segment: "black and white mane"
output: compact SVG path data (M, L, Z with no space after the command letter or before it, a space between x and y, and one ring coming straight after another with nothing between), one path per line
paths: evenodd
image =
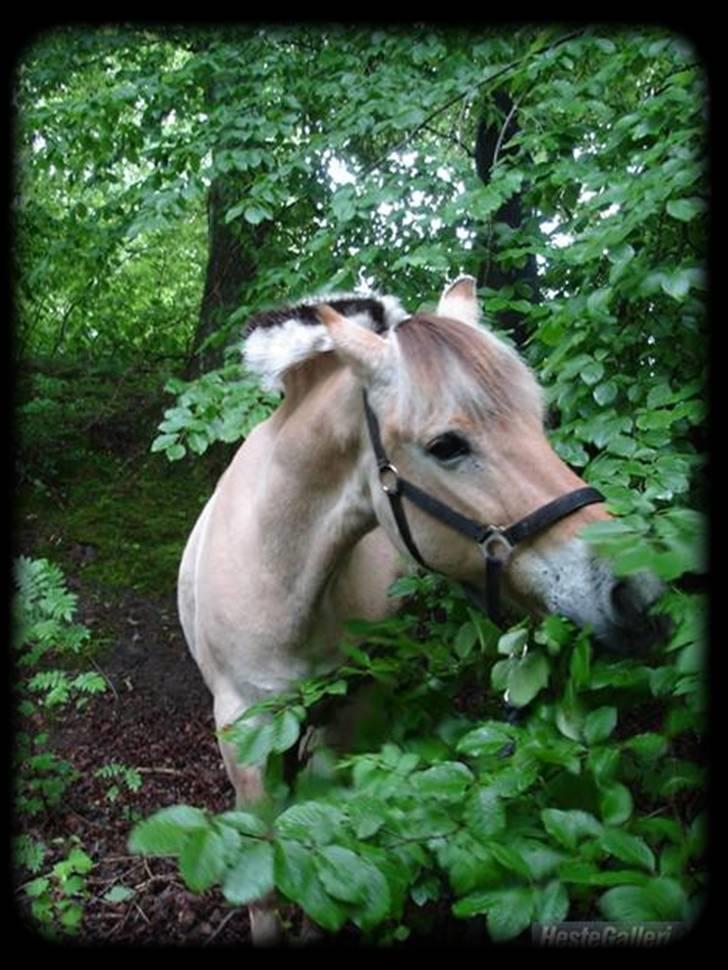
M340 314L351 319L364 328L382 335L409 317L396 297L388 295L325 294L299 302L293 306L262 311L251 318L246 327L243 353L246 366L259 377L262 385L269 390L282 390L282 378L288 370L318 354L333 349L333 344L326 328L320 321L314 308L325 302Z

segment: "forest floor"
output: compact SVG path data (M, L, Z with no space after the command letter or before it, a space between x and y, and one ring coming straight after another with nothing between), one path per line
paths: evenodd
M76 942L88 944L162 944L213 945L245 942L249 934L246 908L232 909L217 889L197 896L186 890L173 861L131 855L126 844L134 822L169 804L188 803L217 813L231 806L232 794L215 741L211 698L189 655L177 619L175 596L176 567L185 541L218 470L210 461L170 466L163 456L148 453L165 401L160 382L130 380L128 374L102 381L82 380L74 373L21 382L21 399L53 403L37 408L43 421L22 420L18 430L20 467L15 527L15 555L48 558L62 567L69 588L79 597L76 621L88 626L95 648L90 665L104 676L108 688L80 710L69 704L52 721L44 714L35 715L34 731L49 729L51 750L72 765L77 775L58 806L30 819L16 820L16 826L48 847L43 872L68 853L70 843L78 844L95 863L86 877L88 896ZM98 773L111 763L136 768L143 782L136 792ZM15 888L19 914L31 936L35 931L20 884ZM124 887L126 899L114 903L107 898L113 887ZM29 873L19 872L17 882L28 883Z

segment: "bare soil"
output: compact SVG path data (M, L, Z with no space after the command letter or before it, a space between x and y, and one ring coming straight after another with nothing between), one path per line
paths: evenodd
M247 911L230 907L218 889L197 896L187 891L172 860L143 858L128 852L127 840L134 821L170 804L187 803L218 812L231 806L232 794L215 741L211 698L187 650L177 622L174 598L153 599L129 593L107 598L99 591L82 590L71 578L68 585L81 595L78 619L92 629L101 625L112 642L95 663L108 682L108 689L79 711L67 707L50 733L53 750L73 765L79 776L67 792L62 806L41 816L30 832L51 848L56 840L75 835L95 863L86 880L91 893L76 942L83 944L224 945L245 943L249 938ZM110 781L97 777L97 770L113 762L138 768L144 781L137 793L122 789L115 800L109 800ZM105 899L106 893L117 885L134 891L126 901L114 903Z

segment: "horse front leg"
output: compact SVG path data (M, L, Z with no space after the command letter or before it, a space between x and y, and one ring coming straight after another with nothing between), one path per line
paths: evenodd
M220 739L219 745L225 768L235 792L235 807L241 809L247 808L263 799L266 795L263 782L263 769L259 766L241 765L237 762L235 749L233 745ZM280 944L284 938L283 928L278 914L276 893L274 891L248 905L251 939L254 946L274 946ZM215 714L218 731L233 722L242 710L232 717L218 719L219 704L215 704Z

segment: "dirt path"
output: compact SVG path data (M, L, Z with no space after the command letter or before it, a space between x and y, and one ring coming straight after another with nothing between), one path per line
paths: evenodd
M32 833L52 847L54 838L76 836L95 864L86 881L91 893L77 940L82 943L219 945L243 942L249 938L246 909L232 910L217 889L198 896L187 891L171 861L129 855L126 840L133 822L168 804L187 803L219 812L230 806L231 792L215 742L210 697L189 655L178 626L173 596L158 601L128 593L112 598L84 589L71 579L68 585L79 594L79 619L93 630L102 627L111 642L95 663L110 684L105 694L96 697L80 712L67 707L52 732L54 750L79 772L79 778L68 790L62 807L42 817ZM137 793L122 789L114 801L109 800L110 781L97 777L96 772L112 762L137 768L144 780ZM133 891L124 902L107 902L104 896L116 885Z

